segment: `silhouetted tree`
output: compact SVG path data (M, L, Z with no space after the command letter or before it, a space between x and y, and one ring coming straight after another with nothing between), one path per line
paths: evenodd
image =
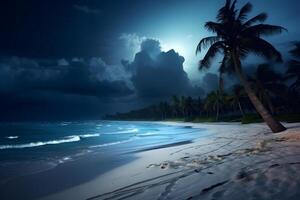
M173 95L172 98L172 104L174 116L175 118L179 117L180 113L180 102L179 98L175 95Z
M269 59L273 59L278 62L282 61L281 54L269 43L260 37L279 33L280 33L285 29L280 26L276 26L262 23L267 19L267 14L262 13L248 20L247 16L252 9L252 5L249 3L246 4L239 10L235 8L236 0L232 4L231 0L227 0L224 6L219 11L217 17L217 22L206 22L205 27L217 35L215 36L207 37L202 39L197 46L196 53L201 52L203 48L210 47L203 59L199 63L199 69L208 68L211 66L211 60L219 53L223 53L223 61L222 61L227 69L226 71L233 71L232 66L235 72L238 76L247 94L255 108L273 132L279 132L285 130L286 128L272 116L259 99L247 79L242 69L241 59L244 58L251 52L261 55Z
M255 77L250 78L251 82L252 82L252 86L260 100L270 111L273 114L275 114L275 107L272 101L272 97L275 98L275 97L285 99L287 94L287 88L285 84L283 82L283 77L278 73L272 70L269 64L263 64L259 65L254 76Z
M193 101L192 97L188 96L190 97L185 98L185 105L186 111L186 115L188 118L192 116L194 111L194 108Z
M297 59L293 59L288 62L288 69L286 73L286 78L295 81L291 84L290 89L292 90L296 90L294 91L299 92L300 89L300 42L296 42L295 44L295 48L290 51L290 53ZM298 58L299 60L297 60Z
M182 115L184 118L188 116L186 114L188 113L186 111L187 107L186 102L186 98L183 96L181 96L180 101L180 110L182 114Z
M208 94L205 100L204 107L208 112L210 112L212 111L216 113L216 121L218 121L220 113L222 106L224 106L225 100L224 96L220 91L219 89Z
M246 96L246 94L243 87L241 85L237 84L238 85L234 85L232 90L232 94L226 97L228 101L233 108L238 108L242 116L246 115L245 114L242 105L242 101Z

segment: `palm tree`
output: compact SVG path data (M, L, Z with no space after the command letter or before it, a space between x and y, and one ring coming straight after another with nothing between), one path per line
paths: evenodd
M173 95L172 98L172 105L175 118L179 117L180 111L180 102L179 98L175 95Z
M224 96L220 91L219 89L208 94L205 100L204 109L209 112L209 111L213 111L216 112L216 121L218 121L220 113L220 111L224 103Z
M286 73L287 77L285 78L290 79L295 79L295 80L291 85L290 87L291 89L296 91L300 89L300 60L298 60L292 59L292 60L288 62L288 69ZM295 48L289 52L294 56L294 57L300 59L300 42L296 42L295 44Z
M235 71L239 78L250 100L258 112L273 132L280 132L286 129L280 122L276 121L264 106L256 95L255 93L243 72L241 61L244 58L251 52L261 55L269 59L273 59L278 62L282 61L281 54L269 43L260 37L277 33L281 33L285 29L282 27L262 23L267 19L267 14L262 13L248 20L247 15L252 9L252 5L249 3L246 4L239 10L235 8L236 0L232 4L231 0L227 0L224 6L219 11L217 17L217 22L206 22L205 27L217 35L215 36L207 37L202 39L197 46L196 53L201 52L203 48L210 46L205 56L199 63L199 69L209 68L211 65L211 60L219 53L224 54L222 62L227 67L226 71Z
M159 112L157 112L161 114L161 118L162 120L166 119L170 108L169 109L169 105L168 102L160 102L159 105Z
M286 85L281 81L283 81L283 77L278 73L272 70L269 64L262 64L257 67L256 74L255 72L254 77L250 78L252 85L252 86L261 102L269 109L272 114L276 113L275 112L275 107L272 101L272 97L281 97L281 99L285 99L287 94L286 91Z
M188 96L185 100L186 110L186 114L189 119L193 114L194 110L193 100L192 97Z
M195 114L199 116L199 117L202 116L203 110L203 103L201 98L199 96L196 100L195 98L193 105L194 104L193 106Z
M185 96L181 96L180 101L180 105L179 103L180 107L180 108L183 118L186 118L187 116L187 106L186 97Z
M244 111L242 105L242 103L241 103L243 99L244 99L246 95L244 90L242 86L238 84L233 86L232 94L227 96L228 97L226 97L229 102L233 108L239 107L238 108L242 116L246 115L244 113Z

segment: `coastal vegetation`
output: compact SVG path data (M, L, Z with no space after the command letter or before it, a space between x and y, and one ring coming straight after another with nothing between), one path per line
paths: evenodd
M295 48L290 51L291 55L295 58L283 64L287 69L285 74L277 72L272 69L273 64L277 62L282 63L282 58L280 53L274 46L264 39L263 37L280 33L286 30L282 27L263 23L267 20L267 13L261 13L249 19L248 16L252 9L251 3L247 3L240 9L236 9L236 1L227 0L224 6L219 10L216 18L216 22L210 21L205 24L205 28L216 35L210 36L202 39L197 46L196 53L200 53L204 49L208 49L203 59L199 61L199 71L211 68L213 59L222 54L222 60L219 67L219 89L210 92L204 97L193 98L189 96L178 96L174 95L169 101L163 101L159 103L139 110L135 110L127 113L119 113L107 116L106 119L137 120L163 120L206 121L241 121L245 123L261 121L264 120L273 132L279 132L287 129L278 121L298 121L299 117L299 104L300 100L299 96L300 80L300 42L295 42ZM244 59L251 53L265 58L271 62L258 65L254 74L247 74L242 64ZM224 74L235 74L239 79L239 83L235 85L230 89L224 90L224 82L223 78Z

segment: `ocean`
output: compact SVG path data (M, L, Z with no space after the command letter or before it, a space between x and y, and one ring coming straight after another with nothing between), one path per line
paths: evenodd
M79 165L87 169L94 168L85 172L80 172L82 177L93 177L102 173L125 162L129 162L129 157L133 159L131 155L135 152L158 148L162 148L171 145L176 145L187 143L205 135L205 130L195 129L189 126L173 126L150 122L108 121L98 121L56 122L0 123L0 185L4 192L10 190L14 191L14 184L22 182L31 182L22 180L28 177L48 171L62 168L72 162L75 163L80 160L85 160ZM75 173L71 173L71 167L65 167L64 175L70 174L72 178L68 184L76 184L81 182L79 175L77 182ZM39 193L35 191L33 198L39 197ZM40 197L46 192L42 191ZM47 191L48 194L55 191ZM49 186L48 189L54 186Z

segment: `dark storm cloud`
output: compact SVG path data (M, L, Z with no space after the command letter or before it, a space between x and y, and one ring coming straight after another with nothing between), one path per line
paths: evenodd
M185 71L183 70L183 66L184 58L177 53L173 50L169 50L168 52L162 52L160 49L160 45L159 41L152 39L145 39L141 44L141 51L136 54L133 62L123 62L126 68L130 70L133 74L131 80L134 86L139 97L157 98L158 99L170 98L173 95L200 95L202 91L201 89L193 87L190 82Z
M48 91L86 96L104 97L125 96L131 94L132 92L122 80L107 80L108 76L104 77L101 77L110 66L106 66L105 63L98 60L92 59L88 62L78 60L72 61L70 63L59 61L60 65L45 67L39 65L36 61L14 57L15 58L9 59L7 63L2 63L0 70L1 81L3 81L2 85L6 85L8 90L31 90Z
M0 120L32 120L37 119L42 120L57 119L75 119L100 118L102 114L113 111L112 104L118 104L117 99L131 95L133 92L127 85L124 79L124 74L118 71L117 67L107 65L99 58L92 58L88 60L78 59L68 60L62 59L58 61L38 61L24 58L15 57L2 59L0 65ZM42 65L39 63L46 63L49 65Z

